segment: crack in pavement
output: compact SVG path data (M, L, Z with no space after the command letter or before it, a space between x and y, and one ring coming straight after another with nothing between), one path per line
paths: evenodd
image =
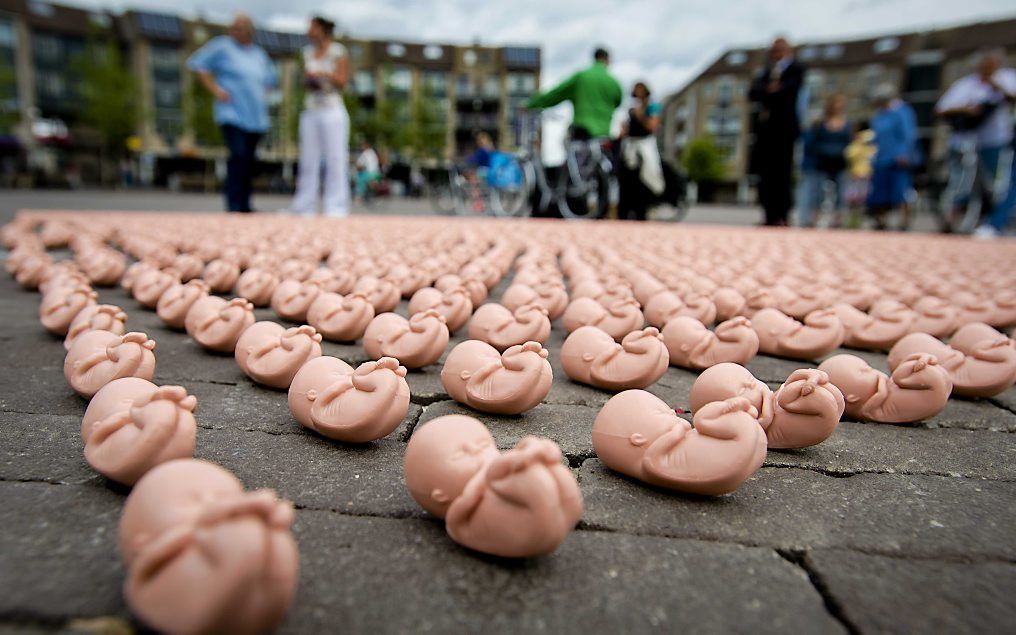
M775 552L783 559L803 572L812 586L822 599L826 611L852 635L859 635L860 629L849 619L844 608L832 593L823 577L809 562L807 550L775 548Z

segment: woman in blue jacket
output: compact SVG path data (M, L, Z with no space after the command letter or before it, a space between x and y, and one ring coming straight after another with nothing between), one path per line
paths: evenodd
M871 121L871 128L875 134L876 153L873 162L873 171L867 205L869 213L874 217L876 229L886 229L886 214L899 208L903 214L902 227L906 228L909 218L907 202L912 185L911 171L917 156L917 130L915 113L909 105L895 97L895 89L887 84L878 88L874 97L876 112Z

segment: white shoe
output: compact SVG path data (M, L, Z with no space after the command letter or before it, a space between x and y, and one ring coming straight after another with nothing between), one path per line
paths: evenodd
M991 240L999 237L1000 234L996 228L990 225L982 225L977 227L973 234L973 238L980 240Z

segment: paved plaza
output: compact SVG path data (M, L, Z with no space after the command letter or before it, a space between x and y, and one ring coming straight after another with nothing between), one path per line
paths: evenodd
M937 417L913 426L842 422L832 438L812 449L769 452L764 467L733 495L699 498L656 490L607 470L594 455L590 432L595 415L611 394L568 381L558 362L565 331L556 322L549 342L555 382L545 403L516 418L476 414L450 400L439 380L440 364L408 373L413 405L401 427L387 439L359 446L333 442L302 429L289 413L285 393L255 386L238 368L232 356L208 354L183 333L166 329L153 311L143 309L121 289L99 289L100 302L120 305L129 313L128 330L145 332L158 343L155 384L181 384L198 399L197 455L234 472L249 489L268 487L295 503L301 567L298 595L279 631L284 633L485 632L1012 632L1016 615L1016 388L990 400L953 399ZM94 473L83 460L80 422L86 404L63 380L63 343L38 324L39 294L23 290L6 274L0 278L0 511L0 632L114 632L142 628L129 616L121 591L124 573L117 548L117 522L127 490ZM402 455L414 427L451 412L473 414L489 426L500 447L507 448L529 433L557 440L579 481L586 506L578 529L549 557L510 562L461 549L412 499L402 481ZM9 220L15 208L215 209L219 201L210 197L140 194L0 192L0 221ZM649 391L685 410L694 372L673 368ZM759 355L747 368L775 388L801 363ZM695 208L689 218L700 222L718 216L743 225L758 220L756 210ZM324 353L356 364L368 359L361 346L323 343ZM851 351L885 371L885 355ZM257 318L279 320L269 309L257 309ZM392 211L428 211L426 200L410 208Z

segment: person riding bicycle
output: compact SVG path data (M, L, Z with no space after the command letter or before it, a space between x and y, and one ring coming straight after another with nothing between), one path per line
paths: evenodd
M594 54L594 63L589 67L575 73L553 88L545 92L534 95L526 102L525 107L531 109L549 108L565 101L571 101L574 111L570 137L575 140L586 140L609 137L613 113L622 104L622 85L607 71L610 60L609 52L602 48L597 48Z

